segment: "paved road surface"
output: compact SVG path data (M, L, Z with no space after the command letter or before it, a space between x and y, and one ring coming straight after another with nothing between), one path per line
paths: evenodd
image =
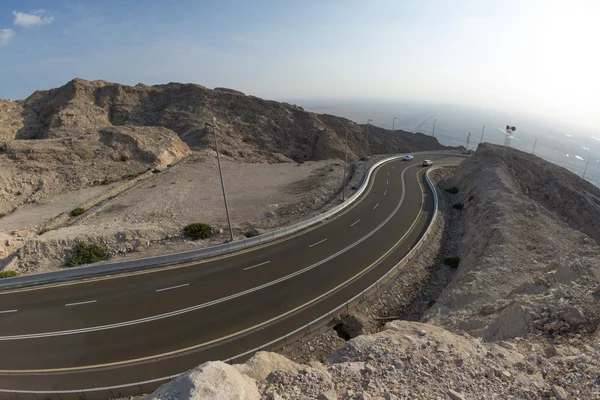
M332 310L369 286L393 267L418 241L432 216L433 198L425 183L421 156L411 161L395 161L384 164L375 173L364 198L336 218L302 233L255 249L168 269L144 271L127 275L10 292L0 294L0 389L29 390L74 390L134 383L177 374L208 360L227 359L283 336ZM429 156L436 164L456 164L463 159L444 156Z

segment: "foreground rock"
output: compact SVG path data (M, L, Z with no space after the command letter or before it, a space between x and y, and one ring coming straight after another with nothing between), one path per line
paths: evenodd
M240 374L235 368L227 364L220 362L208 362L194 369L157 390L157 391L147 398L151 400L204 399L225 400L260 400L261 397L252 379L245 375Z
M460 336L433 325L404 321L394 321L386 325L383 331L370 335L360 336L349 341L324 364L314 363L310 366L294 363L282 356L274 353L260 352L244 364L224 369L221 363L207 363L188 373L177 381L164 385L148 399L170 399L173 393L178 393L179 399L196 398L186 393L211 393L212 388L223 387L221 397L204 397L224 399L254 398L256 390L265 399L335 399L399 398L422 399L477 399L510 398L526 399L563 398L597 398L600 388L598 380L600 343L595 343L586 354L567 344L558 346L558 356L547 357L542 350L542 343L522 340L494 343L484 343L470 336ZM241 384L237 391L230 388L233 383ZM215 365L219 365L218 374L212 372ZM248 382L256 382L251 390L248 386Z

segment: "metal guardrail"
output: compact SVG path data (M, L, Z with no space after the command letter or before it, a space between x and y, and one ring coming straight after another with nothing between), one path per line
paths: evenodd
M301 338L311 334L326 325L331 318L344 312L348 312L357 305L376 293L396 275L400 268L407 264L415 255L430 235L438 215L439 200L435 186L428 175L431 171L448 166L436 166L429 169L425 175L427 183L434 196L434 213L428 228L415 246L388 272L367 288L346 302L327 313L305 325L281 337L255 348L222 361L231 364L236 360L240 360L258 351L269 349L274 350L290 344ZM173 380L186 372L178 374L134 383L104 387L74 390L50 391L6 390L0 389L0 393L7 393L15 398L22 399L38 399L41 395L44 399L59 400L82 399L86 400L112 398L140 395L152 392L160 386ZM451 156L468 157L460 154L446 154ZM370 169L373 170L377 166L382 164L376 164ZM380 163L386 162L391 159L381 160Z
M255 237L200 249L165 255L130 260L101 263L49 272L26 275L10 278L0 279L0 290L47 283L123 272L186 262L205 259L250 248L270 242L293 234L324 221L332 217L352 204L363 194L367 187L372 174L380 165L400 158L404 155L398 155L383 159L371 166L364 176L358 189L344 202L321 214L288 227L283 228ZM419 152L412 155L435 155L462 156L454 153Z

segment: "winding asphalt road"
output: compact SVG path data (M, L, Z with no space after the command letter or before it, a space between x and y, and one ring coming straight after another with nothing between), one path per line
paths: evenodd
M391 269L419 240L432 217L433 198L427 187L421 162L426 157L416 157L411 161L396 161L385 163L374 172L366 195L334 219L290 237L248 250L203 261L87 281L58 284L0 293L0 398L16 396L14 390L55 391L79 390L129 384L177 374L208 360L229 359L239 363L248 356L241 354L285 335L334 309L365 289ZM117 392L100 390L92 396L82 395L76 398L104 397L153 390L156 384L126 386ZM443 156L427 156L437 165L458 164L463 158ZM38 398L67 398L68 394L53 397L38 394Z

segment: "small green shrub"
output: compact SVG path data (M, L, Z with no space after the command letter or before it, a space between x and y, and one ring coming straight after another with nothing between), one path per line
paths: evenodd
M7 215L4 213L0 213L0 218L2 218Z
M97 244L89 244L89 245L85 242L79 242L73 249L73 253L66 263L66 267L73 267L81 265L86 264L94 263L102 261L107 260L109 257L108 253L105 248Z
M16 271L0 271L0 279L5 278L15 277L19 275Z
M457 268L459 265L460 261L460 257L456 256L452 257L448 257L444 259L444 264L452 268Z
M46 233L51 230L52 229L50 229L46 227L45 227L41 229L37 232L40 236Z
M129 159L130 158L126 155L121 155L120 157L120 161L123 162L127 162Z
M152 171L152 173L157 174L155 173L159 173L161 172L158 168L154 168Z
M211 226L205 223L193 223L183 227L183 231L185 235L193 240L204 239L209 238L211 234Z
M470 195L468 199L468 202L470 202L477 197L474 195Z
M70 214L72 217L76 217L81 215L84 214L86 210L85 209L81 207L74 208L76 209L71 210Z
M454 187L446 188L445 191L451 194L455 194L459 192L459 190L456 186L452 186Z
M367 158L366 157L362 157L361 156L360 161L366 161Z
M456 203L452 206L454 209L461 210L464 208L464 204L462 203Z

